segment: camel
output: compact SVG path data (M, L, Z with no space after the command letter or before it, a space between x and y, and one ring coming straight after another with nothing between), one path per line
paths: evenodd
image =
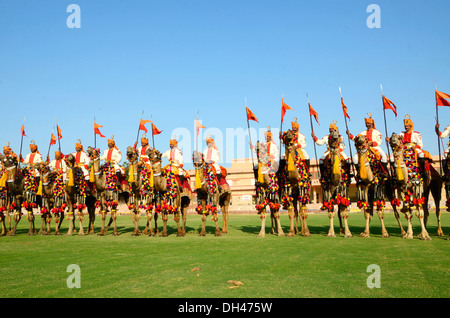
M6 184L7 202L6 215L9 226L8 236L14 236L16 232L17 226L21 219L22 215L21 208L22 210L22 204L24 200L23 194L24 188L24 176L18 168L18 160L16 157L0 155L0 160L3 161L6 175L5 186ZM30 221L30 223L29 235L35 232ZM10 212L13 212L14 222L14 226L12 226L12 221L10 216Z
M354 157L358 159L356 164L357 170L357 181L358 207L363 209L366 222L364 231L359 235L362 237L370 237L370 223L372 219L375 205L377 208L377 212L381 225L382 238L388 238L389 235L384 224L384 209L386 197L386 184L388 181L388 171L384 171L381 161L381 159L375 149L369 147L367 139L365 135L360 135L355 138L355 147L357 151L357 155Z
M38 165L38 169L41 176L40 181L38 192L40 192L42 197L41 216L42 220L41 227L39 234L45 235L49 235L51 232L51 226L50 226L52 218L51 211L54 205L54 184L55 174L50 172L50 168L46 162L42 162Z
M129 146L127 149L127 158L129 162L129 177L128 181L130 186L130 193L128 205L134 226L133 236L137 236L143 233L139 230L140 208L145 208L146 211L148 224L144 232L145 235L149 226L150 233L154 232L151 227L152 211L153 207L152 202L153 195L152 194L151 173L143 162L139 162L139 155L135 148Z
M88 147L87 150L92 164L91 171L94 175L94 183L97 195L97 199L100 205L100 212L102 216L102 224L100 232L98 235L102 236L106 235L107 231L113 222L113 235L115 236L119 235L116 222L119 197L114 170L110 162L106 162L105 166L100 166L100 155L99 157L100 150L96 148ZM110 208L111 216L108 224L105 227L105 221L108 207Z
M301 230L300 235L307 237L311 236L310 232L307 225L307 220L308 214L306 205L309 201L311 180L308 168L304 159L302 158L303 154L300 149L295 148L293 140L295 135L291 130L287 130L282 136L282 141L285 146L285 158L287 158L287 165L284 170L286 177L286 194L283 200L287 208L290 221L290 228L288 236L291 237L299 234L297 222L299 215Z
M353 237L348 226L348 206L350 205L350 201L348 197L348 190L350 182L350 170L347 163L343 164L344 160L339 151L339 134L334 130L329 136L329 141L328 145L329 149L329 153L324 160L324 170L320 180L323 191L323 205L321 209L327 209L330 222L330 226L327 237L335 237L334 225L335 205L337 205L339 222L340 222L340 232L346 238ZM344 222L342 226L342 218Z
M154 185L154 204L156 213L161 213L161 217L163 221L163 229L160 236L167 236L167 226L168 214L174 214L174 219L177 224L177 236L185 236L186 230L187 210L190 204L191 198L191 193L180 184L176 176L178 173L177 169L181 169L170 164L162 168L162 155L157 149L147 149L147 154L150 159L152 166ZM180 215L182 219L182 225L180 225ZM155 220L155 229L156 227L156 218Z
M266 212L267 206L269 206L271 219L271 234L275 234L275 232L280 236L284 236L284 233L281 227L279 210L280 208L280 188L278 180L277 172L271 172L271 164L265 149L261 149L261 144L258 142L256 146L256 151L258 159L258 170L255 176L257 180L256 185L256 208L261 219L261 228L257 237L265 237L265 228Z
M2 168L0 171L0 221L2 225L2 231L0 234L0 236L3 236L7 234L6 219L5 213L8 214L7 209L7 188L6 184L7 176L7 170L6 170ZM0 161L4 161L3 160L5 156L2 154L0 154Z
M218 181L213 172L210 164L206 163L201 152L195 151L194 150L193 159L195 170L195 190L197 194L197 202L198 204L196 209L197 213L201 215L202 227L199 236L206 236L206 216L211 214L211 217L215 224L215 236L220 236L227 233L228 217L228 209L231 198L231 192L228 185L222 185L222 191L219 191ZM218 213L217 206L220 206L223 216L223 221L222 232L220 229L218 223Z
M420 222L422 231L418 236L424 240L431 240L426 228L427 221L429 216L428 203L429 194L431 193L436 203L436 212L438 227L437 236L444 236L441 226L439 203L441 199L442 180L438 172L433 168L429 162L425 162L425 171L421 175L416 152L414 148L405 148L401 137L394 133L389 140L390 147L393 151L391 162L394 168L394 172L395 190L403 202L401 212L405 213L408 223L408 228L404 237L408 239L413 239L412 220L412 210L415 205Z

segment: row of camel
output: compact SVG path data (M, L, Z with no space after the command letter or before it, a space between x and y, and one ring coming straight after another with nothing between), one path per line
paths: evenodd
M40 234L50 234L52 217L54 217L56 235L61 235L60 229L66 210L69 223L67 235L71 235L76 231L75 220L79 221L78 235L93 234L96 210L98 209L102 219L99 235L105 235L112 225L114 236L119 234L116 221L119 200L125 202L128 206L134 226L133 235L145 234L167 236L167 221L171 214L178 227L177 236L186 235L186 224L187 210L195 194L189 187L183 187L171 166L162 167L161 153L157 150L149 149L147 153L151 162L150 166L139 160L138 152L132 147L127 147L127 156L129 167L128 190L121 189L109 163L101 165L100 161L99 150L89 147L87 151L91 160L90 186L84 179L76 165L74 156L70 154L66 157L67 169L65 183L61 175L51 172L47 163L41 163L36 166L40 174L40 190L29 191L27 187L26 168L19 170L17 159L9 156L0 155L0 159L4 164L5 169L3 175L5 183L0 194L0 221L2 225L2 235L15 235L17 227L22 215L22 209L26 209L29 223L29 235L37 234L33 209L40 207L42 219ZM215 235L219 236L223 233L227 234L228 208L232 196L228 184L220 186L216 178L212 179L205 173L207 166L200 152L195 152L197 184L195 191L198 204L197 210L202 220L201 236L206 236L206 221L209 214L215 223ZM146 228L142 231L138 228L142 208L146 211ZM86 233L83 229L84 209L90 217ZM221 230L218 223L219 206L223 216L223 224ZM157 221L159 214L163 222L163 230L159 232ZM106 223L107 213L111 218Z
M60 227L66 210L69 221L68 235L73 235L75 228L75 218L79 221L79 235L85 235L83 227L84 209L89 213L88 234L94 233L95 212L98 208L103 219L99 235L105 235L112 224L114 235L118 235L116 220L119 199L127 203L134 226L133 235L155 235L159 233L157 222L159 215L163 222L162 236L167 236L167 218L171 214L178 227L177 236L186 235L186 222L187 212L195 193L197 197L197 213L201 215L202 225L200 235L206 235L205 226L208 214L214 222L216 237L228 231L228 208L231 197L230 188L226 184L219 187L218 180L211 176L211 167L204 161L202 153L194 151L193 158L195 170L195 187L194 191L180 183L172 166L162 167L161 152L150 148L147 152L151 165L141 162L135 148L127 147L127 158L129 162L128 190L123 191L117 183L110 181L115 178L106 164L101 166L99 150L89 147L87 151L91 160L91 186L80 186L84 179L75 177L77 169L73 155L67 155L68 176L65 184L54 176L45 162L38 165L42 185L38 197L34 191L26 192L26 179L19 169L16 159L0 155L0 159L4 162L6 181L0 193L0 215L2 226L2 235L14 235L21 216L22 207L26 209L29 222L29 235L35 234L33 208L41 207L42 221L40 234L49 234L53 214L56 223L55 234L60 234ZM381 162L370 149L364 136L359 136L354 140L359 162L353 166L344 161L338 150L339 136L335 131L329 135L329 153L324 162L320 179L323 191L323 209L328 211L330 223L327 236L335 238L334 219L337 211L340 233L347 237L352 237L348 223L350 199L348 193L352 175L357 180L358 206L364 210L365 228L360 235L364 237L370 236L370 223L376 209L381 225L382 237L389 237L384 222L384 203L390 201L403 238L413 238L412 224L413 210L417 212L421 227L419 237L426 240L430 239L426 227L429 214L427 202L431 192L436 204L436 212L438 228L437 235L444 236L441 226L439 205L443 182L438 172L428 163L425 176L411 175L409 163L406 159L402 139L394 133L389 140L395 162L388 171L383 170ZM261 168L270 170L270 161L265 153L257 147L259 170L255 170L256 188L256 208L261 218L261 229L257 237L264 237L266 229L265 222L268 207L271 219L271 233L284 235L280 221L280 208L287 209L290 223L288 236L302 235L310 236L307 221L311 176L307 165L293 144L294 134L289 130L281 136L285 149L285 157L276 173L261 173ZM142 208L146 212L146 228L142 231L138 228ZM407 230L403 229L398 212L404 213L408 223ZM218 207L223 214L223 224L221 230L218 223ZM110 218L106 224L106 217L109 212ZM10 226L7 231L5 218Z
M394 133L388 140L394 162L388 167L382 164L381 159L369 146L366 137L362 135L355 137L355 145L358 160L356 164L346 162L339 152L339 135L335 131L329 135L328 154L324 161L320 179L323 192L323 203L322 210L327 210L330 222L329 230L327 236L335 238L334 219L337 211L340 233L347 237L353 236L348 225L350 199L349 190L351 178L355 177L357 184L358 206L364 211L365 221L365 228L360 237L370 237L370 225L374 212L377 212L381 226L382 237L390 237L384 223L385 203L389 201L393 209L402 237L412 239L413 235L412 219L415 211L421 227L420 238L424 240L431 239L426 227L429 216L428 200L431 193L436 206L437 228L437 236L444 236L441 225L440 214L441 191L444 183L441 176L432 165L430 161L426 160L424 173L416 173L419 165L417 155L413 150L406 150L401 137ZM260 237L265 236L265 222L266 206L270 208L271 223L271 234L285 235L281 228L279 215L280 203L287 209L290 221L289 236L299 235L310 236L307 223L308 211L306 206L309 201L307 195L310 184L310 175L306 174L307 168L304 160L298 160L299 152L293 145L294 134L288 130L281 138L285 148L285 161L281 162L279 170L275 174L275 178L278 182L277 193L273 190L274 177L269 174L262 175L257 188L257 209L262 218ZM404 213L408 223L405 231L402 225L399 212ZM259 164L267 167L269 161L262 156L258 156ZM445 184L447 193L450 187L450 179ZM444 160L445 164L449 164L450 160ZM297 229L299 220L301 231Z

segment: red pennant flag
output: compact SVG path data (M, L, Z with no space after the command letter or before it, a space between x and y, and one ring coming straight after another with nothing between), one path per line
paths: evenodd
M247 120L252 120L258 122L258 119L257 118L251 110L247 107L246 108L247 116Z
M163 131L159 130L152 122L152 133L153 135L157 135L161 133Z
M318 124L320 125L319 122L318 114L313 108L310 103L308 103L309 107L309 110L310 116L314 116L315 119Z
M104 126L97 124L94 120L94 133L100 136L101 137L106 137L100 132L99 128L103 127Z
M151 122L151 120L145 120L141 118L140 121L139 130L141 130L145 131L146 134L147 132L147 130L145 126L146 123Z
M281 112L282 114L281 119L282 123L284 119L284 116L287 110L292 110L292 109L289 105L285 104L283 100L285 99L283 97L282 99L282 108Z
M60 127L57 125L57 129L58 139L62 139L62 136Z
M56 136L52 133L50 143L50 145L52 145L56 144L56 140L57 140Z
M450 101L446 100L449 99L450 99L450 95L436 90L436 106L450 106Z
M394 113L396 118L397 116L397 108L394 103L384 96L383 95L383 99L384 109L391 109Z
M197 117L196 120L196 134L198 138L199 132L199 130L205 128L198 119Z
M342 97L341 96L341 101L342 107L344 114L344 116L350 120L350 118L347 112L347 107L344 102Z
M24 125L24 123L21 128L21 132L22 136L27 136L25 134Z

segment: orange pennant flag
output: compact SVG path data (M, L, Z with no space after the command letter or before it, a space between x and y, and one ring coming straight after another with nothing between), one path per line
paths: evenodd
M394 113L396 118L397 116L397 108L394 103L384 96L383 97L383 101L384 109L391 109Z
M58 139L62 139L62 136L60 127L57 125L57 129Z
M344 102L342 97L341 96L341 101L342 107L344 114L344 116L350 120L350 118L347 112L347 107Z
M147 130L145 126L146 123L151 122L151 120L145 120L141 118L140 121L139 130L141 130L145 131L146 134L147 132Z
M450 99L450 95L436 90L436 106L450 106L450 101L446 100L449 99Z
M152 122L152 133L153 135L157 135L161 133L163 131L159 130Z
M258 122L258 119L257 118L251 110L247 107L246 106L247 120L252 120Z
M287 110L292 110L292 108L288 105L284 103L284 98L282 98L282 101L281 120L283 122L285 114Z
M21 128L21 132L22 136L27 136L25 134L24 125L24 123Z
M56 144L56 140L57 140L55 135L52 133L50 143L50 145L52 145Z
M310 103L308 103L309 107L310 116L314 116L315 119L318 124L320 125L319 122L318 114L313 108Z
M100 132L99 128L103 127L104 126L97 124L94 120L94 133L98 135L100 135L100 137L106 137Z
M197 117L196 120L196 133L198 138L199 132L199 130L205 128L198 119Z

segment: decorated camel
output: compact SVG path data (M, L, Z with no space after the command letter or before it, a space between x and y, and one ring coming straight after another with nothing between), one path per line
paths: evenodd
M49 165L45 162L41 162L38 167L38 170L40 174L40 182L38 191L42 198L41 215L42 219L41 228L38 234L46 235L50 235L51 231L52 210L54 205L54 181L56 177L55 174L50 171Z
M173 214L173 218L177 225L177 236L185 236L186 230L187 210L190 204L192 193L191 195L187 177L182 185L178 177L180 168L170 163L166 166L162 168L162 155L157 149L148 149L146 152L151 162L154 188L154 197L155 215L159 212L163 221L163 229L160 236L167 236L167 223L169 214ZM182 224L180 224L180 217L182 220ZM155 228L157 228L155 219Z
M133 236L137 236L142 233L139 229L140 210L143 209L146 211L147 226L151 227L149 229L150 233L154 233L151 225L153 205L152 203L153 197L153 183L151 166L139 161L139 153L132 147L127 147L127 158L129 162L128 182L130 187L130 195L128 198L128 206L134 226ZM147 227L143 233L147 233Z
M419 236L426 241L431 239L427 231L426 226L429 214L428 205L428 200L430 191L436 203L436 212L438 227L437 236L444 236L441 228L439 203L441 199L442 180L438 172L432 166L429 160L426 160L424 165L425 171L421 171L418 160L416 151L414 147L405 147L402 137L394 133L389 139L389 143L393 152L391 162L394 168L394 175L395 189L400 200L395 203L398 207L402 203L401 212L405 213L408 223L408 228L404 237L409 239L413 238L412 221L412 212L414 208L417 210L417 215L419 219L421 227L421 232Z
M196 211L200 216L201 214L202 226L199 236L206 236L206 217L210 215L215 224L215 236L221 236L222 233L227 234L228 214L228 209L231 197L231 192L228 184L221 184L222 191L219 190L219 184L217 178L214 174L211 164L206 163L202 153L194 150L193 159L195 170L195 190L197 194L197 206ZM222 232L220 229L218 223L218 206L220 206L223 216L223 221ZM221 177L225 180L225 175Z
M376 208L381 225L381 231L382 237L390 237L384 224L384 209L387 196L386 189L387 183L389 182L388 173L383 166L381 160L381 156L375 148L369 147L366 136L362 135L357 135L354 140L357 153L355 160L357 174L356 178L357 182L358 207L364 210L365 222L365 230L359 235L362 237L370 237L370 223L373 216L374 208Z
M307 203L309 203L310 197L311 180L308 167L307 166L302 151L294 146L294 134L292 130L288 130L281 137L282 141L285 146L285 156L287 163L283 171L286 177L285 188L285 193L282 199L283 204L286 210L287 209L290 222L290 228L288 236L294 236L299 233L298 229L297 221L300 216L301 235L309 238L310 234L307 224L307 219L308 215L307 208Z
M102 216L102 224L100 232L98 235L102 236L107 234L106 233L113 222L113 235L115 236L119 235L116 222L117 216L117 209L119 198L117 180L113 165L109 162L106 162L102 167L100 164L100 155L99 157L100 150L97 148L88 147L87 151L91 161L91 172L94 176L94 183L97 196L97 203L100 208L100 212ZM105 227L105 220L109 208L111 214L109 222Z
M340 224L340 233L344 235L346 238L353 237L348 226L348 209L350 202L348 195L350 181L350 169L348 164L340 153L339 148L340 139L337 132L333 131L329 136L329 143L328 141L329 152L324 161L324 168L320 180L323 191L323 203L322 210L328 210L328 214L330 221L330 227L327 237L335 237L334 225L335 207L337 205L338 216Z
M18 223L20 222L22 215L22 204L24 200L23 196L24 186L24 177L18 167L18 158L11 156L5 156L0 153L0 159L3 163L5 169L3 178L6 186L6 216L9 227L8 236L14 236L16 232ZM29 236L34 232L34 219L33 222L33 226L30 220ZM12 227L12 222L10 213L13 213L14 224Z
M265 237L265 223L267 206L269 206L271 219L271 233L273 234L277 233L279 237L285 235L281 227L279 210L280 208L280 188L278 171L274 171L268 155L265 142L262 144L258 142L256 146L256 150L258 161L258 169L256 173L256 209L260 215L261 221L261 229L257 237Z

